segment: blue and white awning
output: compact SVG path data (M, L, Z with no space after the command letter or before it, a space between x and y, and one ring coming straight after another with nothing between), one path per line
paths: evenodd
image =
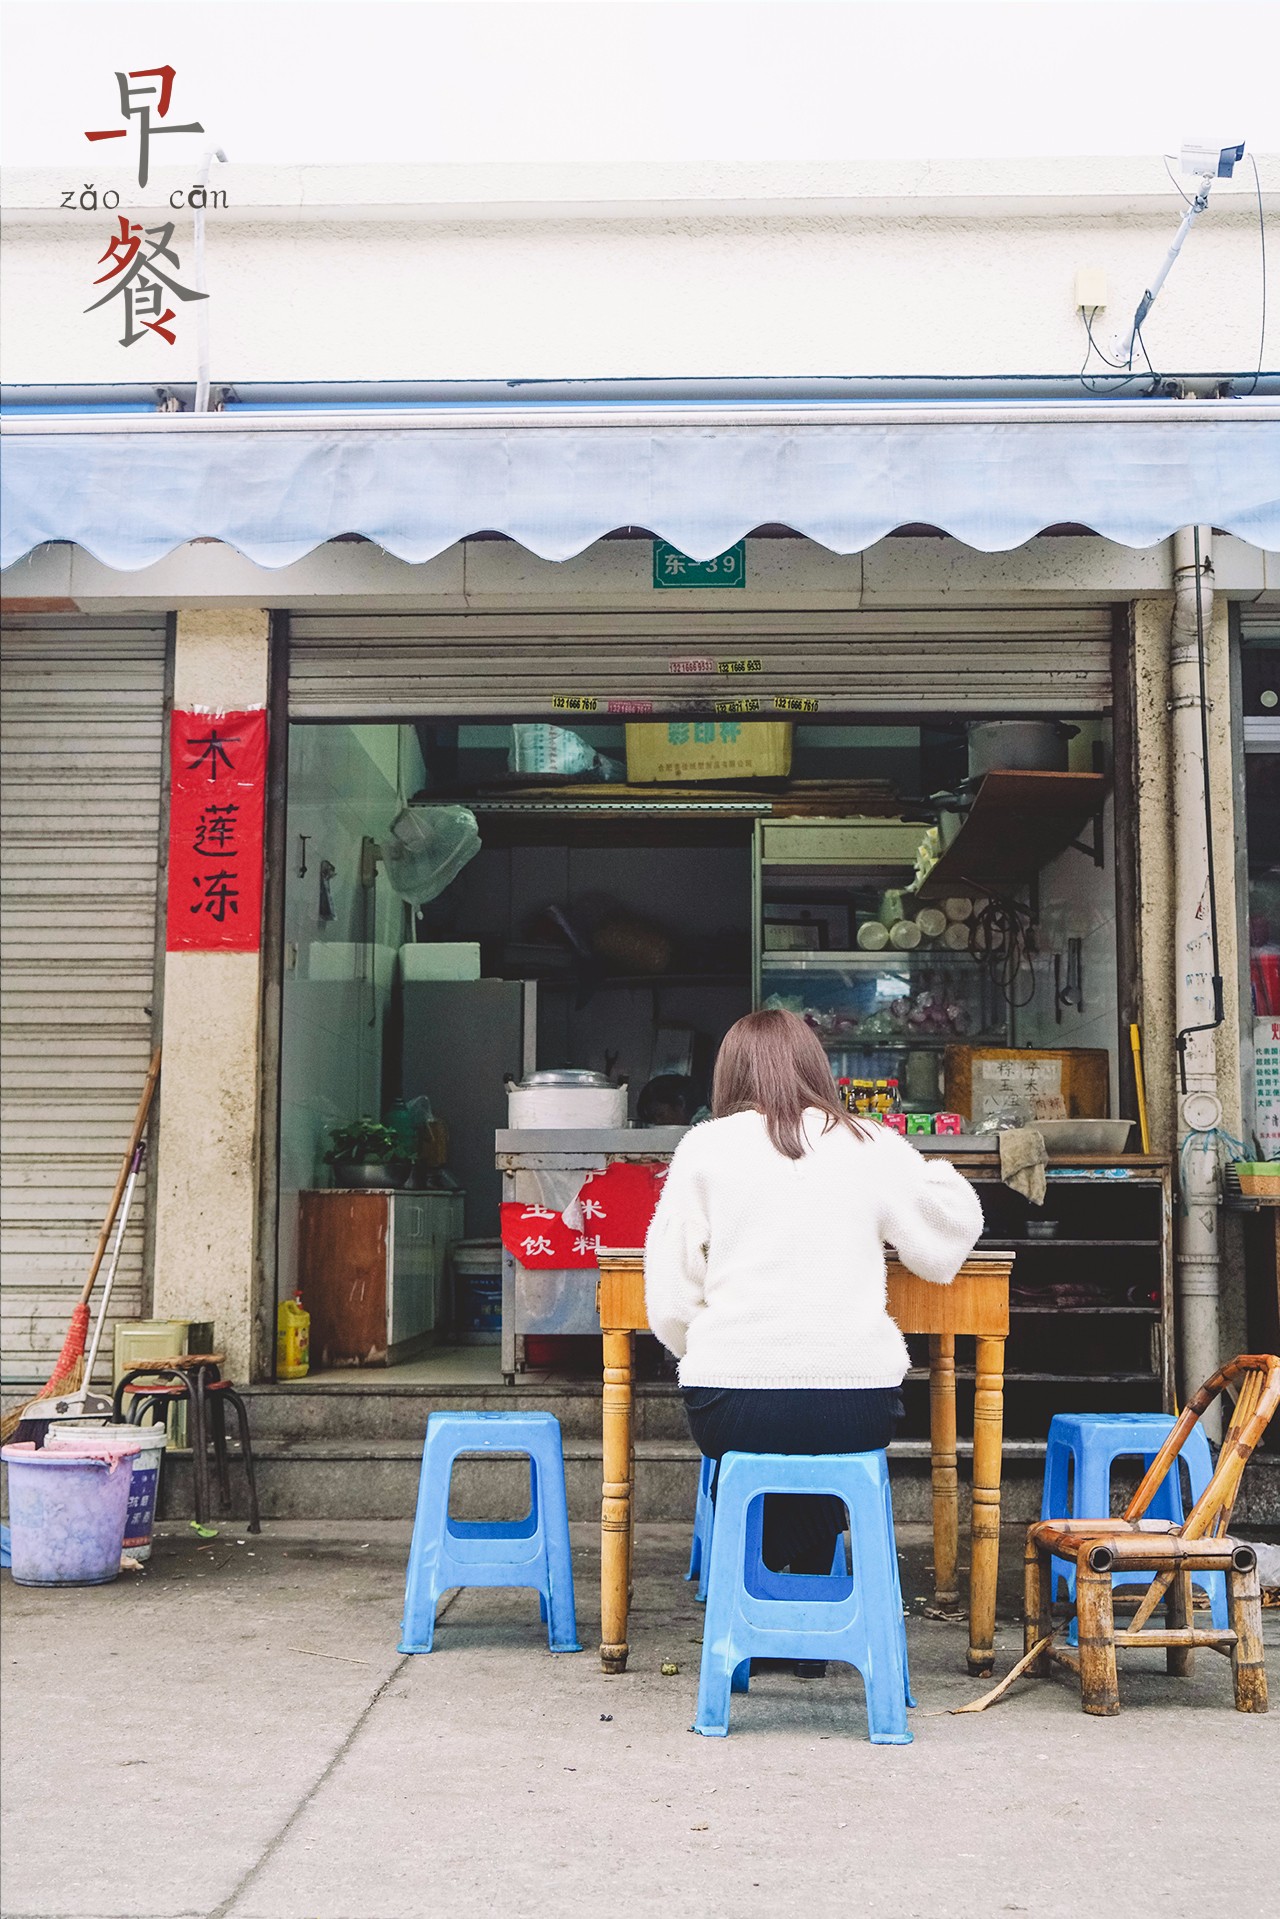
M860 551L901 526L925 523L981 551L1011 550L1050 526L1075 523L1117 543L1146 548L1189 524L1209 524L1262 547L1280 549L1280 405L1272 401L1158 401L1092 404L514 408L472 407L341 413L19 417L4 422L2 565L47 542L72 542L115 570L139 570L193 539L221 540L264 568L281 568L338 535L363 535L403 561L424 562L471 534L501 532L547 560L565 560L619 527L644 528L697 560L713 557L759 526L782 524L840 554Z

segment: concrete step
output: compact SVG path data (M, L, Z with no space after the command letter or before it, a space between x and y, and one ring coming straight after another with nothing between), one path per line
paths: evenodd
M515 1385L445 1381L395 1383L362 1377L349 1383L294 1382L245 1388L264 1517L347 1520L409 1518L413 1514L426 1421L432 1410L547 1411L559 1419L564 1442L570 1517L583 1522L598 1518L602 1478L600 1385L593 1379L520 1378ZM636 1387L637 1505L639 1520L691 1522L699 1457L691 1440L677 1388L666 1382L643 1382ZM455 1477L454 1511L463 1518L510 1518L527 1509L528 1465L516 1457L460 1461ZM1006 1439L1001 1512L1008 1523L1024 1523L1038 1516L1044 1454L1042 1441ZM905 1522L927 1522L932 1515L928 1440L912 1438L895 1441L890 1455L896 1517ZM1246 1474L1235 1525L1280 1526L1280 1454L1257 1454ZM173 1453L165 1465L162 1511L174 1519L192 1516L190 1454ZM970 1441L960 1440L962 1527L967 1527ZM234 1509L244 1512L239 1463L233 1466Z
M513 1386L460 1384L452 1382L400 1384L312 1384L306 1381L243 1388L255 1444L272 1440L413 1440L420 1448L429 1414L437 1410L465 1411L549 1412L559 1419L564 1437L599 1440L601 1429L601 1382L593 1380L520 1381ZM676 1386L644 1382L635 1389L637 1439L689 1440L688 1426Z
M254 1443L263 1516L275 1518L375 1519L412 1517L421 1457L421 1439L278 1438L265 1436ZM690 1440L637 1439L637 1515L642 1520L692 1522L699 1456ZM455 1472L453 1510L461 1518L513 1517L527 1509L528 1468L518 1456L460 1460ZM933 1505L927 1441L907 1440L896 1443L890 1455L895 1513L904 1523L929 1521ZM1001 1506L1005 1521L1023 1523L1038 1515L1044 1451L1032 1442L1011 1442L1005 1456ZM564 1444L569 1511L572 1520L597 1519L603 1480L600 1442L566 1437ZM176 1452L166 1458L162 1496L162 1516L180 1518L192 1515L190 1453ZM961 1445L961 1526L968 1524L968 1446ZM243 1478L237 1458L232 1460L233 1506L237 1515L244 1512Z
M377 1519L413 1517L423 1446L419 1439L267 1439L253 1446L262 1516L281 1519ZM637 1515L641 1520L688 1519L691 1524L700 1458L691 1441L637 1440ZM515 1454L459 1460L455 1469L450 1509L458 1519L517 1518L529 1509L528 1460ZM564 1448L569 1519L587 1521L599 1518L603 1464L599 1442L566 1438ZM193 1515L190 1452L177 1452L166 1458L161 1506L166 1519ZM237 1457L232 1462L233 1510L244 1513L243 1475Z

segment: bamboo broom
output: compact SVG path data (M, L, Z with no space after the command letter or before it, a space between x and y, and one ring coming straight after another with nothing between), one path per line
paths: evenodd
M0 1440L8 1441L30 1406L46 1398L69 1395L79 1390L84 1378L84 1359L89 1320L89 1303L128 1181L134 1156L144 1134L160 1071L161 1051L157 1048L152 1057L132 1130L80 1298L74 1309L60 1354L45 1386L21 1405L10 1410L0 1422Z

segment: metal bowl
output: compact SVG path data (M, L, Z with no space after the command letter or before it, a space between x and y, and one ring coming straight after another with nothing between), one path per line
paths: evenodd
M1121 1119L1075 1118L1032 1121L1032 1126L1041 1133L1049 1155L1095 1155L1106 1157L1122 1154L1128 1142L1133 1122Z
M333 1165L334 1183L339 1188L382 1189L399 1189L406 1186L413 1169L410 1163L391 1166L379 1163L354 1163L338 1162Z

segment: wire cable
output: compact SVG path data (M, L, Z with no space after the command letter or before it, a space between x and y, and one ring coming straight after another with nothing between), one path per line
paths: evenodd
M975 916L971 926L969 951L993 987L1011 1008L1015 1010L1028 1006L1035 995L1037 985L1033 961L1035 949L1034 924L1030 908L1014 900L992 895Z
M1184 204L1189 206L1193 203L1191 198L1182 188L1172 170L1169 162L1176 156L1170 155L1161 155L1170 182L1178 193Z
M1121 362L1109 359L1098 346L1092 332L1092 319L1099 309L1095 307L1086 310L1083 306L1080 311L1085 327L1087 338L1086 351L1078 377L1086 390L1092 393L1116 394L1122 391L1136 380L1146 376L1136 375ZM1116 380L1109 380L1107 375L1091 377L1086 373L1090 358L1094 353L1107 367L1124 376Z
M1261 306L1259 343L1257 364L1249 394L1255 392L1261 375L1265 348L1267 317L1267 261L1264 211L1259 172L1256 159L1251 151L1249 157L1254 177L1259 227L1261 282Z

